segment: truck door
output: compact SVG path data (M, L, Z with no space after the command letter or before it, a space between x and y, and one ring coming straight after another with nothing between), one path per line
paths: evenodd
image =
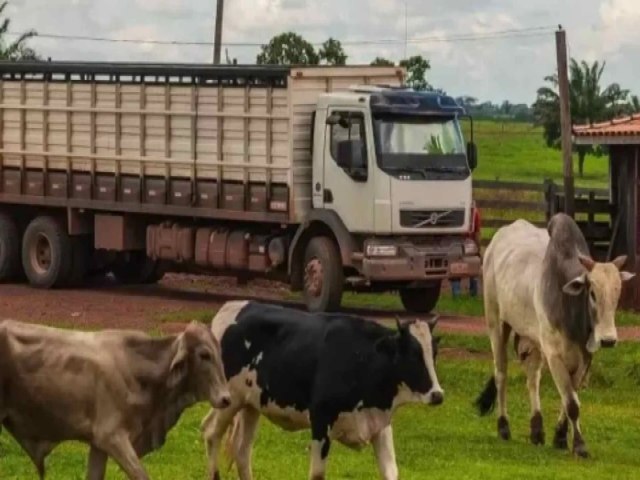
M325 139L323 193L323 207L336 212L350 232L374 232L374 173L373 162L375 158L373 146L367 126L367 117L364 110L343 108L328 109L328 117L340 118L340 121L328 124ZM347 158L351 160L348 165Z

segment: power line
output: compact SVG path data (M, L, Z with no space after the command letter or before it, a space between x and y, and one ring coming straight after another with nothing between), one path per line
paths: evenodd
M429 43L448 43L489 40L507 38L529 38L549 35L555 31L555 26L536 27L491 31L475 34L463 34L443 36L418 37L402 39L354 40L341 41L343 46L400 45L406 43L416 44ZM204 46L209 47L214 46L216 42L206 41L190 41L122 38L46 33L38 33L36 38L71 41L84 41L112 43L145 44L179 46ZM250 42L225 42L221 45L228 47L261 47L266 43ZM20 37L21 33L7 31L7 35ZM314 42L313 46L321 46L323 42Z

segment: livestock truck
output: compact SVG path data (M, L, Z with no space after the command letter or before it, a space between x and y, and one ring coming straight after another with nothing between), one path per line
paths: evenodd
M437 304L442 280L479 275L479 249L468 233L472 230L472 171L476 165L476 146L464 142L460 122L465 112L449 96L403 89L404 69L392 67L350 67L229 66L114 63L0 62L0 281L24 276L33 287L48 288L81 284L89 271L110 271L122 282L150 283L167 271L206 272L243 279L264 277L289 283L293 291L301 291L309 311L336 311L344 291L398 291L407 311L428 312Z

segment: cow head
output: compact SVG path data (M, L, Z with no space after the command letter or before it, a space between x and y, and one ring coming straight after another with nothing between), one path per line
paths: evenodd
M177 339L177 350L171 363L169 379L169 386L174 387L184 382L189 393L194 395L198 401L208 401L215 408L224 408L230 405L230 395L222 363L220 346L209 329L202 325L192 322Z
M630 280L636 275L621 270L628 258L622 255L611 262L604 263L596 262L590 258L579 254L579 261L587 271L570 281L563 287L563 291L569 295L577 296L586 292L588 299L588 309L591 322L591 333L587 345L587 350L593 353L600 347L613 347L617 342L617 333L615 323L615 314L620 296L623 282Z
M425 403L432 405L438 405L442 403L444 398L444 393L439 383L435 368L435 361L437 353L437 340L432 336L432 332L437 322L437 317L429 321L418 320L407 322L402 322L396 317L398 334L390 339L392 343L391 347L396 363L397 373L404 392L408 397L405 401Z

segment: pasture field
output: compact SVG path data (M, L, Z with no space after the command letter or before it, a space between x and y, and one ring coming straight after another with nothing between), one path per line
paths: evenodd
M600 352L595 359L590 384L581 394L583 431L592 456L589 460L578 460L567 452L556 451L549 445L560 400L546 371L542 387L547 445L537 448L528 443L528 425L529 411L523 372L512 359L510 371L509 400L513 441L505 442L498 439L495 431L496 415L483 418L476 416L471 404L483 386L491 370L488 341L482 337L444 335L441 345L441 354L438 358L438 375L445 391L445 403L438 407L419 406L402 408L394 418L394 434L400 474L403 480L443 479L479 480L548 479L636 479L640 470L640 412L637 407L640 388L640 351L637 344L624 343L612 350ZM143 460L153 480L206 479L206 463L198 425L208 410L203 406L198 406L187 412L169 436L165 447ZM309 432L285 433L262 419L254 452L254 475L256 480L298 480L307 478ZM371 448L356 453L334 443L329 459L328 479L372 480L378 478ZM55 451L48 460L48 480L79 480L84 478L87 450L83 445L68 444ZM0 437L0 477L4 480L23 480L36 477L33 467L11 438L4 432ZM110 463L107 479L125 479L116 466ZM225 473L223 479L237 479L235 472Z
M474 173L474 178L486 180L517 181L540 183L547 177L562 185L562 160L560 151L547 147L542 134L542 129L526 123L481 120L474 122L475 139L478 149L478 167ZM574 155L574 171L576 186L601 187L606 186L608 175L608 157L587 156L585 163L585 175L581 179L578 175L577 155ZM465 137L469 139L468 128L465 124Z

